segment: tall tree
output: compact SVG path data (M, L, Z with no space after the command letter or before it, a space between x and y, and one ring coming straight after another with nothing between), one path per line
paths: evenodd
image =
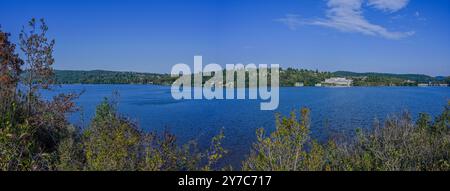
M55 39L49 40L46 36L48 29L44 19L40 19L38 23L34 17L29 22L27 27L23 27L23 28L19 36L20 40L20 47L26 57L25 64L26 62L26 79L24 83L28 90L27 95L28 108L28 112L32 111L31 110L31 105L33 101L33 95L36 95L36 92L39 88L48 89L50 84L52 84L54 80L54 72L52 66L54 62L53 54L53 50L55 43Z

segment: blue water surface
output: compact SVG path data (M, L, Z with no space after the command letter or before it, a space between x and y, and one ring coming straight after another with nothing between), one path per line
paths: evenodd
M81 127L86 127L93 116L96 106L106 97L111 97L114 90L119 93L118 103L119 111L138 123L143 130L160 132L168 130L177 136L178 143L183 144L190 140L197 140L201 148L206 148L209 144L212 136L216 135L223 128L225 133L224 146L229 150L225 163L238 167L240 163L249 152L252 144L256 139L255 130L262 127L270 130L274 130L275 116L276 112L287 116L291 110L307 107L311 109L311 133L313 137L322 140L330 136L351 134L358 128L370 128L376 120L381 121L392 115L408 111L414 119L422 112L428 113L435 116L441 113L450 98L450 87L362 87L340 88L302 87L296 88L280 88L280 103L278 109L274 111L260 111L260 100L173 100L170 91L170 87L150 85L63 85L50 92L43 92L44 97L49 98L59 93L78 92L85 91L76 102L82 108L81 112L74 113L70 117L71 122Z

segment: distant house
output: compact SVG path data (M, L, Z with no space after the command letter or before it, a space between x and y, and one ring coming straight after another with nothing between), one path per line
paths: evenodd
M321 83L317 83L316 85L315 83L315 87L321 87L323 85Z
M353 81L354 80L343 78L339 78L339 77L337 78L331 78L327 79L322 83L326 86L351 86L351 85Z
M428 84L426 83L419 83L418 86L421 87L437 86L442 87L448 87L449 85L445 83L433 83L429 82Z
M415 81L409 80L405 80L404 83L411 84L417 83Z
M296 87L303 87L304 85L304 83L302 82L297 82L293 85Z

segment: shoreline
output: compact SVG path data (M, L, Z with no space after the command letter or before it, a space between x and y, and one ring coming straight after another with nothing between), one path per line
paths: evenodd
M408 87L427 88L446 88L450 87L450 86L300 86L302 87L294 86L280 86L280 88L350 88L365 87L369 88L376 87ZM57 84L52 84L57 86L62 85L133 85L152 86L156 86L169 87L172 85L158 84L153 84L125 83L61 83ZM245 87L245 89L248 89L248 87Z

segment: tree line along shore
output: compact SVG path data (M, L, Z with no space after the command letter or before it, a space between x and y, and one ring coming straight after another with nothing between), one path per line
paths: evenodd
M396 74L374 73L358 73L341 71L335 72L322 72L315 70L298 69L288 68L280 70L280 86L284 87L305 86L317 86L324 83L328 79L336 79L343 78L351 82L349 85L354 86L447 86L450 82L450 77L444 77L442 76L434 77L418 74ZM84 71L72 70L55 70L55 82L59 84L145 84L166 85L170 85L178 78L172 77L168 74L130 72L126 72L99 70ZM208 80L208 77L204 77L204 81Z

